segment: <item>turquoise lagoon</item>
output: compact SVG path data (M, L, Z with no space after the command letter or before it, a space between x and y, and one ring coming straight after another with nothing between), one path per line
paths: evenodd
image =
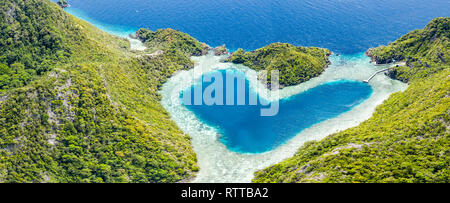
M337 116L350 110L361 103L372 94L372 88L367 83L349 80L339 80L325 83L296 95L270 102L258 95L250 86L249 81L245 78L245 74L238 70L233 69L229 70L220 70L207 73L201 78L212 78L207 80L200 80L197 84L186 90L181 95L187 96L184 105L205 123L216 128L221 135L219 139L230 150L241 153L260 153L269 151L284 143L305 129L317 123ZM207 104L203 102L196 106L195 99L202 98L206 92L206 97L219 98L216 102ZM270 116L261 116L261 109L273 109L274 115ZM207 88L214 87L219 84L220 90L205 92ZM250 102L252 97L256 98L257 102ZM241 103L237 102L240 95L242 99ZM224 79L228 77L234 81ZM239 86L239 82L246 85ZM230 97L234 100L227 101Z
M254 172L292 156L306 141L319 140L333 133L356 126L371 116L377 105L381 104L390 94L407 89L407 84L392 80L381 74L377 76L368 84L360 83L385 66L376 66L362 53L369 48L387 43L414 29L422 28L433 18L448 15L447 0L427 0L427 9L420 6L425 1L415 0L398 0L350 1L326 0L315 1L307 0L228 0L208 1L170 0L166 1L150 0L68 0L71 5L66 11L91 23L103 30L119 36L126 37L141 27L156 29L169 27L183 31L212 46L226 44L232 51L240 47L249 51L278 41L291 43L295 45L324 47L342 55L331 57L332 64L318 77L299 85L284 88L279 91L279 96L275 97L256 80L254 71L244 66L220 62L220 57L210 55L192 58L198 63L194 69L177 73L164 84L161 91L162 99L161 103L180 128L192 138L192 143L197 156L200 169L194 182L250 182ZM246 79L246 90L269 102L280 101L279 111L277 115L272 117L259 117L259 110L268 106L262 104L254 105L232 106L184 105L180 96L199 84L201 76L216 73L231 74ZM142 43L130 39L133 49L143 49Z
M360 82L375 72L387 66L374 66L367 57L361 54L334 56L330 57L332 64L319 76L299 85L282 88L276 95L257 80L255 71L241 65L220 62L221 57L210 55L198 57L193 57L197 64L195 68L188 71L182 71L171 77L163 86L160 92L162 96L162 104L180 128L192 137L192 141L201 169L194 182L249 182L253 176L253 172L292 156L304 142L321 139L331 134L357 125L371 116L376 106L382 103L390 94L406 89L407 85L381 74L372 79L369 84ZM216 80L202 81L203 76L231 74L237 78L245 78L245 89L246 95L257 95L263 102L252 105L195 105L195 88L201 84L202 91ZM260 110L269 108L272 102L279 100L279 113L272 117L260 117ZM190 105L185 103L190 100L183 99L183 94L191 94ZM226 95L226 84L222 92ZM233 91L237 100L237 91ZM247 96L245 104L249 104Z

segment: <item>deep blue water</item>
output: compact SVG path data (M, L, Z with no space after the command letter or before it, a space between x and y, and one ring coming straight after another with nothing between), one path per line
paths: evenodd
M287 42L295 45L323 47L350 57L371 47L389 43L412 30L422 28L435 17L450 16L450 2L446 0L69 0L71 6L67 11L94 24L104 30L122 35L134 32L141 27L153 30L161 28L173 28L187 33L201 41L213 46L225 44L233 51L239 48L253 50L274 42ZM271 150L284 143L303 130L313 125L335 117L357 106L372 94L372 88L367 84L356 81L342 80L323 84L302 93L280 101L278 115L271 117L260 117L260 110L271 106L259 103L255 105L185 105L188 109L195 113L202 121L218 129L221 135L220 141L233 151L247 153L259 153ZM245 77L241 72L220 72L221 75L234 74L240 77ZM250 89L246 80L245 91L255 95ZM203 82L202 91L212 82ZM198 84L181 94L189 94ZM248 104L248 96L244 100ZM226 94L223 99L226 104Z
M357 81L341 80L325 83L299 94L283 99L279 102L278 115L267 117L260 116L260 110L269 108L271 104L258 102L256 105L249 105L250 94L253 95L257 94L249 87L249 82L245 79L245 105L238 105L238 84L236 79L233 86L227 86L226 79L222 79L224 96L221 103L226 104L226 99L231 97L226 94L227 88L234 88L234 105L207 105L204 103L201 105L195 105L195 97L203 94L208 87L215 82L215 78L213 74L218 74L225 78L228 73L244 81L245 76L242 72L234 70L219 71L207 73L212 79L210 82L200 82L183 92L180 96L182 99L184 94L192 96L184 100L184 105L204 122L213 127L217 128L221 135L220 141L226 145L230 150L243 153L259 153L269 151L284 143L305 129L320 122L337 116L349 110L358 105L366 99L372 94L372 88L368 84ZM217 96L213 90L212 97ZM201 92L194 89L200 87Z
M414 29L423 28L432 18L450 15L450 1L446 0L68 0L72 6L66 10L80 16L84 16L106 25L118 26L114 31L122 30L126 31L135 30L141 27L149 28L153 30L160 28L174 28L187 33L202 41L213 46L226 44L232 51L240 47L249 50L259 48L273 42L288 42L296 45L324 47L338 53L351 54L365 51L368 48L387 43Z

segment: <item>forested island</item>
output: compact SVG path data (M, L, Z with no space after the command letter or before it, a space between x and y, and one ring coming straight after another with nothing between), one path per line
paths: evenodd
M68 14L62 9L63 5L45 0L1 0L0 5L0 182L183 182L191 180L200 169L189 136L180 130L160 103L161 96L158 91L163 83L176 72L193 68L195 62L189 57L207 54L212 48L185 33L171 29L150 30L141 28L135 35L148 47L143 51L131 50L129 40L108 34L89 24ZM331 135L323 140L305 144L294 157L255 173L254 182L449 182L449 143L450 72L449 67L449 18L439 18L432 21L422 30L413 31L391 44L369 50L368 54L377 63L388 63L395 61L405 61L406 66L396 67L388 73L390 77L410 83L409 88L404 92L396 93L378 107L372 118L353 128ZM329 63L328 57L331 53L328 49L309 47L298 47L284 43L275 43L248 53L241 49L231 54L226 61L245 65L255 70L280 70L280 81L283 86L299 84L319 75ZM217 48L217 53L226 54L226 48Z

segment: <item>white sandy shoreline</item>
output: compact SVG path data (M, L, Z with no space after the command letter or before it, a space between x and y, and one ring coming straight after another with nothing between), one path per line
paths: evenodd
M262 85L257 85L258 81L254 77L254 71L245 66L219 62L220 57L208 55L199 57L193 57L197 64L194 69L187 71L182 71L171 77L163 86L161 93L162 97L161 103L170 114L172 118L183 131L191 136L194 149L197 155L200 169L194 182L250 182L254 172L281 161L292 156L306 141L321 139L331 134L357 125L371 116L377 106L383 102L392 93L406 89L407 85L398 81L393 80L381 74L377 76L370 82L373 92L370 98L351 110L336 117L317 124L304 130L284 144L271 151L260 154L242 154L230 151L218 139L218 131L214 128L203 123L191 112L179 102L179 92L192 86L201 75L210 71L233 68L243 71L249 79L251 87L255 89L263 96L271 100L276 99L267 94L268 90ZM385 66L375 66L371 64L369 58L362 55L348 59L344 56L331 56L332 64L319 76L299 85L284 88L279 91L280 98L288 97L302 92L326 82L344 79L362 81L378 70L385 68ZM192 77L193 75L195 80L186 80Z

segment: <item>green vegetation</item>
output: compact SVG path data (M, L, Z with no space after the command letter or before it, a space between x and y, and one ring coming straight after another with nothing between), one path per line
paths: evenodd
M215 47L213 50L215 56L225 55L228 54L228 50L225 45L220 45L222 46Z
M394 60L397 62L402 61L406 62L406 66L397 67L390 72L391 77L398 79L405 82L415 78L424 78L445 68L444 64L448 64L450 60L450 55L448 50L450 49L450 18L437 18L433 20L423 29L410 32L387 46L382 46L373 49L369 49L367 53L376 64L384 64L393 62Z
M58 0L57 4L62 8L70 7L69 6L69 5L67 1L68 0Z
M329 50L321 48L309 47L298 47L285 43L274 43L251 52L246 52L240 48L224 61L239 64L243 64L257 71L266 70L270 73L271 70L280 70L279 80L281 87L286 86L295 85L306 81L321 74L329 63L328 57L331 53ZM269 73L267 83L270 84L270 75Z
M192 149L189 136L181 132L159 102L160 96L157 92L162 83L177 70L192 68L194 64L188 56L195 53L178 43L190 37L176 31L170 30L172 41L164 42L164 51L154 54L152 50L161 49L148 42L149 50L143 52L129 51L129 41L105 33L90 25L65 13L58 5L46 0L1 0L0 5L0 83L1 87L0 98L0 182L175 182L192 178L198 170L195 154ZM194 40L192 44L201 44Z
M0 92L13 87L20 87L30 83L31 81L49 71L56 61L66 61L71 55L73 51L71 42L75 43L74 38L74 31L76 28L74 22L56 23L64 20L64 14L60 11L56 10L52 7L44 6L42 1L33 1L29 2L21 1L2 1L0 4L0 62ZM63 44L63 39L71 39L65 40ZM39 8L43 10L33 9ZM64 30L69 32L62 32Z
M154 50L154 51L159 50L165 50L169 49L174 50L178 50L190 56L198 56L206 54L210 47L203 43L198 42L198 41L187 34L169 28L167 29L160 29L156 31L151 31L147 29L141 28L136 33L136 37L146 44L146 45Z
M379 63L387 63L393 60L406 60L407 67L394 68L402 74L393 75L409 81L410 85L406 91L393 94L382 105L378 106L372 117L358 126L329 136L321 141L310 142L301 147L293 157L255 173L254 182L412 182L440 182L449 183L450 176L450 78L448 38L450 34L449 29L450 23L449 18L439 18L434 20L422 30L416 30L404 36L387 47L383 46L369 51L370 55Z
M191 68L195 65L188 56L205 54L210 48L186 34L170 29L152 31L141 28L135 35L149 47L146 51L130 51L128 40L109 35L88 24L65 13L58 5L47 0L1 0L0 8L0 182L177 182L192 178L198 169L189 136L181 132L159 102L161 97L157 92L164 81L176 71ZM390 72L390 76L410 83L410 87L404 92L394 94L375 110L373 117L356 127L331 135L323 140L305 144L295 156L256 173L254 182L449 182L450 172L449 111L450 103L449 34L449 18L439 18L434 20L423 30L413 31L388 46L372 49L367 53L378 63L388 63L394 60L406 62L406 66L397 67ZM320 74L328 63L329 51L325 49L297 47L286 44L276 43L252 52L238 51L232 54L227 61L244 64L256 70L281 70L281 85L298 84Z

